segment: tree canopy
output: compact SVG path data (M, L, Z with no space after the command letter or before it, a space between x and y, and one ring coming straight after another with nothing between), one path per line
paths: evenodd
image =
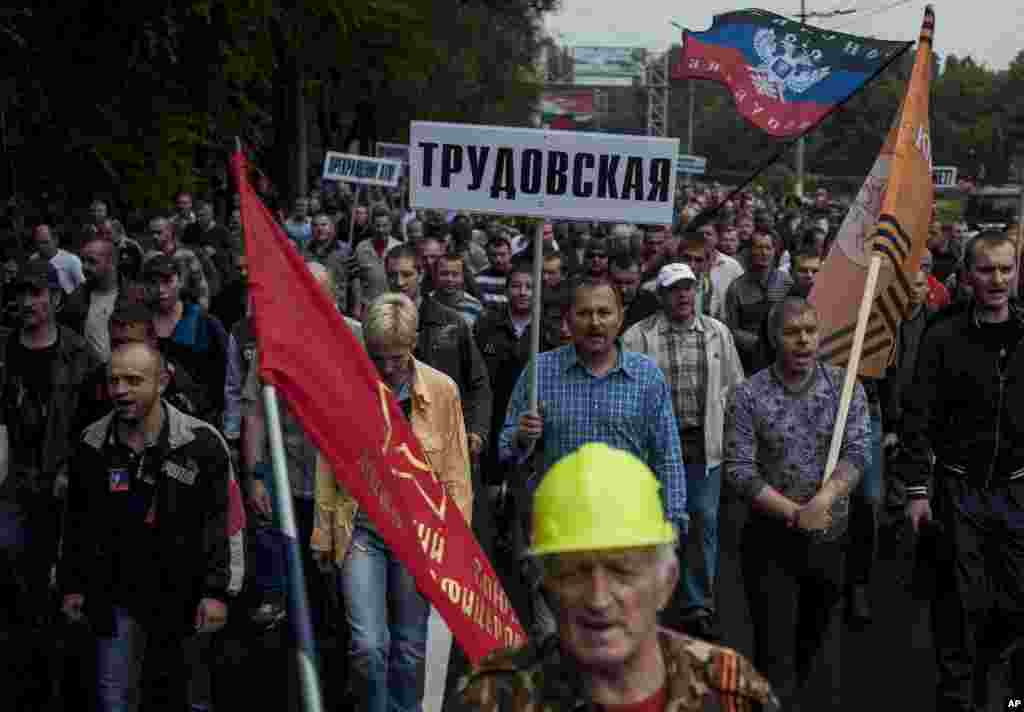
M535 63L543 39L542 15L556 8L558 0L316 0L297 4L271 0L157 0L129 5L71 0L60 3L15 5L0 10L0 44L7 59L0 73L0 125L5 170L0 178L5 194L58 195L80 206L97 193L140 209L164 207L177 189L214 192L227 188L226 159L236 136L244 140L283 198L307 191L323 149L369 148L374 141L404 141L411 119L440 120L524 126L529 122L543 84ZM933 153L936 164L958 165L963 173L998 183L1007 179L1011 156L1024 150L1024 50L1007 69L996 71L967 57L948 56L934 79L932 98ZM910 53L825 122L807 140L808 170L823 175L864 176L878 152L904 91L914 55ZM717 84L698 82L694 126L695 152L707 156L714 171L750 172L779 149L738 115L728 92ZM687 83L674 82L671 93L669 136L687 135ZM621 115L643 129L645 93L634 91L635 112Z
M236 136L243 138L284 195L307 191L312 151L346 148L356 140L366 149L374 140L403 140L411 119L437 119L526 125L541 87L533 65L541 35L541 14L554 8L556 0L313 0L297 4L271 0L158 0L127 5L71 0L61 3L27 4L0 10L0 43L8 59L0 73L0 107L7 172L7 193L64 195L80 204L97 192L142 209L166 206L175 190L208 191L226 187L225 160Z

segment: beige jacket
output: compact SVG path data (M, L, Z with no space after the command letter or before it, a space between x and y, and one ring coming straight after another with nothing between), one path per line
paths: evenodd
M473 495L470 474L470 462L465 425L457 386L449 377L416 359L412 387L412 429L429 463L458 509L468 522L471 517ZM358 506L353 496L336 480L331 466L320 454L317 458L316 472L315 517L311 545L315 551L333 552L334 561L340 565L347 554L352 537L354 521Z
M723 438L726 402L730 390L744 380L744 371L729 328L719 320L701 315L699 319L705 334L705 351L707 362L707 386L705 412L705 451L706 463L709 468L721 465L723 456ZM651 357L666 375L670 371L661 334L667 319L661 311L630 327L622 337L625 350L643 353ZM674 387L670 380L669 386Z

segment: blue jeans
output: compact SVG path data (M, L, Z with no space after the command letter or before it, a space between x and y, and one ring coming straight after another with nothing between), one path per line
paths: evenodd
M250 589L259 597L266 598L267 594L285 595L288 574L286 548L288 544L283 532L277 507L274 503L271 521L252 522L248 529L250 556L248 574ZM312 555L313 551L310 545L314 521L314 499L292 495L292 502L299 547L302 557L303 571L312 627L314 631L323 631L326 619L328 603L327 597L328 587ZM268 477L265 483L272 502L275 503L273 477Z
M869 461L862 478L856 490L856 495L863 498L876 507L880 504L882 497L883 475L883 455L882 451L883 429L881 418L873 415L870 419L871 425L871 435Z
M99 712L126 712L138 708L149 710L186 710L188 695L188 671L185 660L183 640L180 636L147 636L142 626L126 609L118 607L114 609L115 636L97 638L97 667ZM142 673L139 680L137 663L141 653Z
M714 587L718 564L718 517L721 489L720 466L708 467L703 475L689 473L697 471L698 466L687 466L687 505L691 520L691 532L694 522L699 525L700 535L699 546L703 565L696 571L684 555L680 557L680 570L683 588L683 606L686 611L701 608L710 611L714 610Z
M17 494L15 499L0 499L0 588L9 588L17 591L17 599L14 603L12 612L24 622L36 622L48 612L50 573L57 556L57 544L60 534L62 503L47 492L37 493L22 491Z
M417 590L412 576L376 532L357 525L354 531L351 545L339 574L338 585L344 599L350 633L349 655L351 683L357 699L356 708L368 712L419 712L422 703L429 604Z

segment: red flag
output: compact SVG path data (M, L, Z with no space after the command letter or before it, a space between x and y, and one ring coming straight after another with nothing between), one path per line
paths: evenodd
M335 472L338 480L365 509L386 543L413 575L421 592L438 610L470 660L475 662L496 648L522 645L526 637L488 559L431 469L404 415L364 350L249 184L245 156L236 152L231 162L240 195L256 335L260 352L260 376L266 384L275 386Z

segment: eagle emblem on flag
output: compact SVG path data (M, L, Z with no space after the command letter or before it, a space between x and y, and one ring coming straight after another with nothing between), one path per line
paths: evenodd
M784 102L786 89L795 94L801 94L828 76L831 71L830 67L818 67L815 60L823 55L820 51L808 51L806 47L798 44L794 35L790 34L779 40L774 29L764 28L754 33L753 46L761 61L760 65L748 67L755 90L760 94Z

